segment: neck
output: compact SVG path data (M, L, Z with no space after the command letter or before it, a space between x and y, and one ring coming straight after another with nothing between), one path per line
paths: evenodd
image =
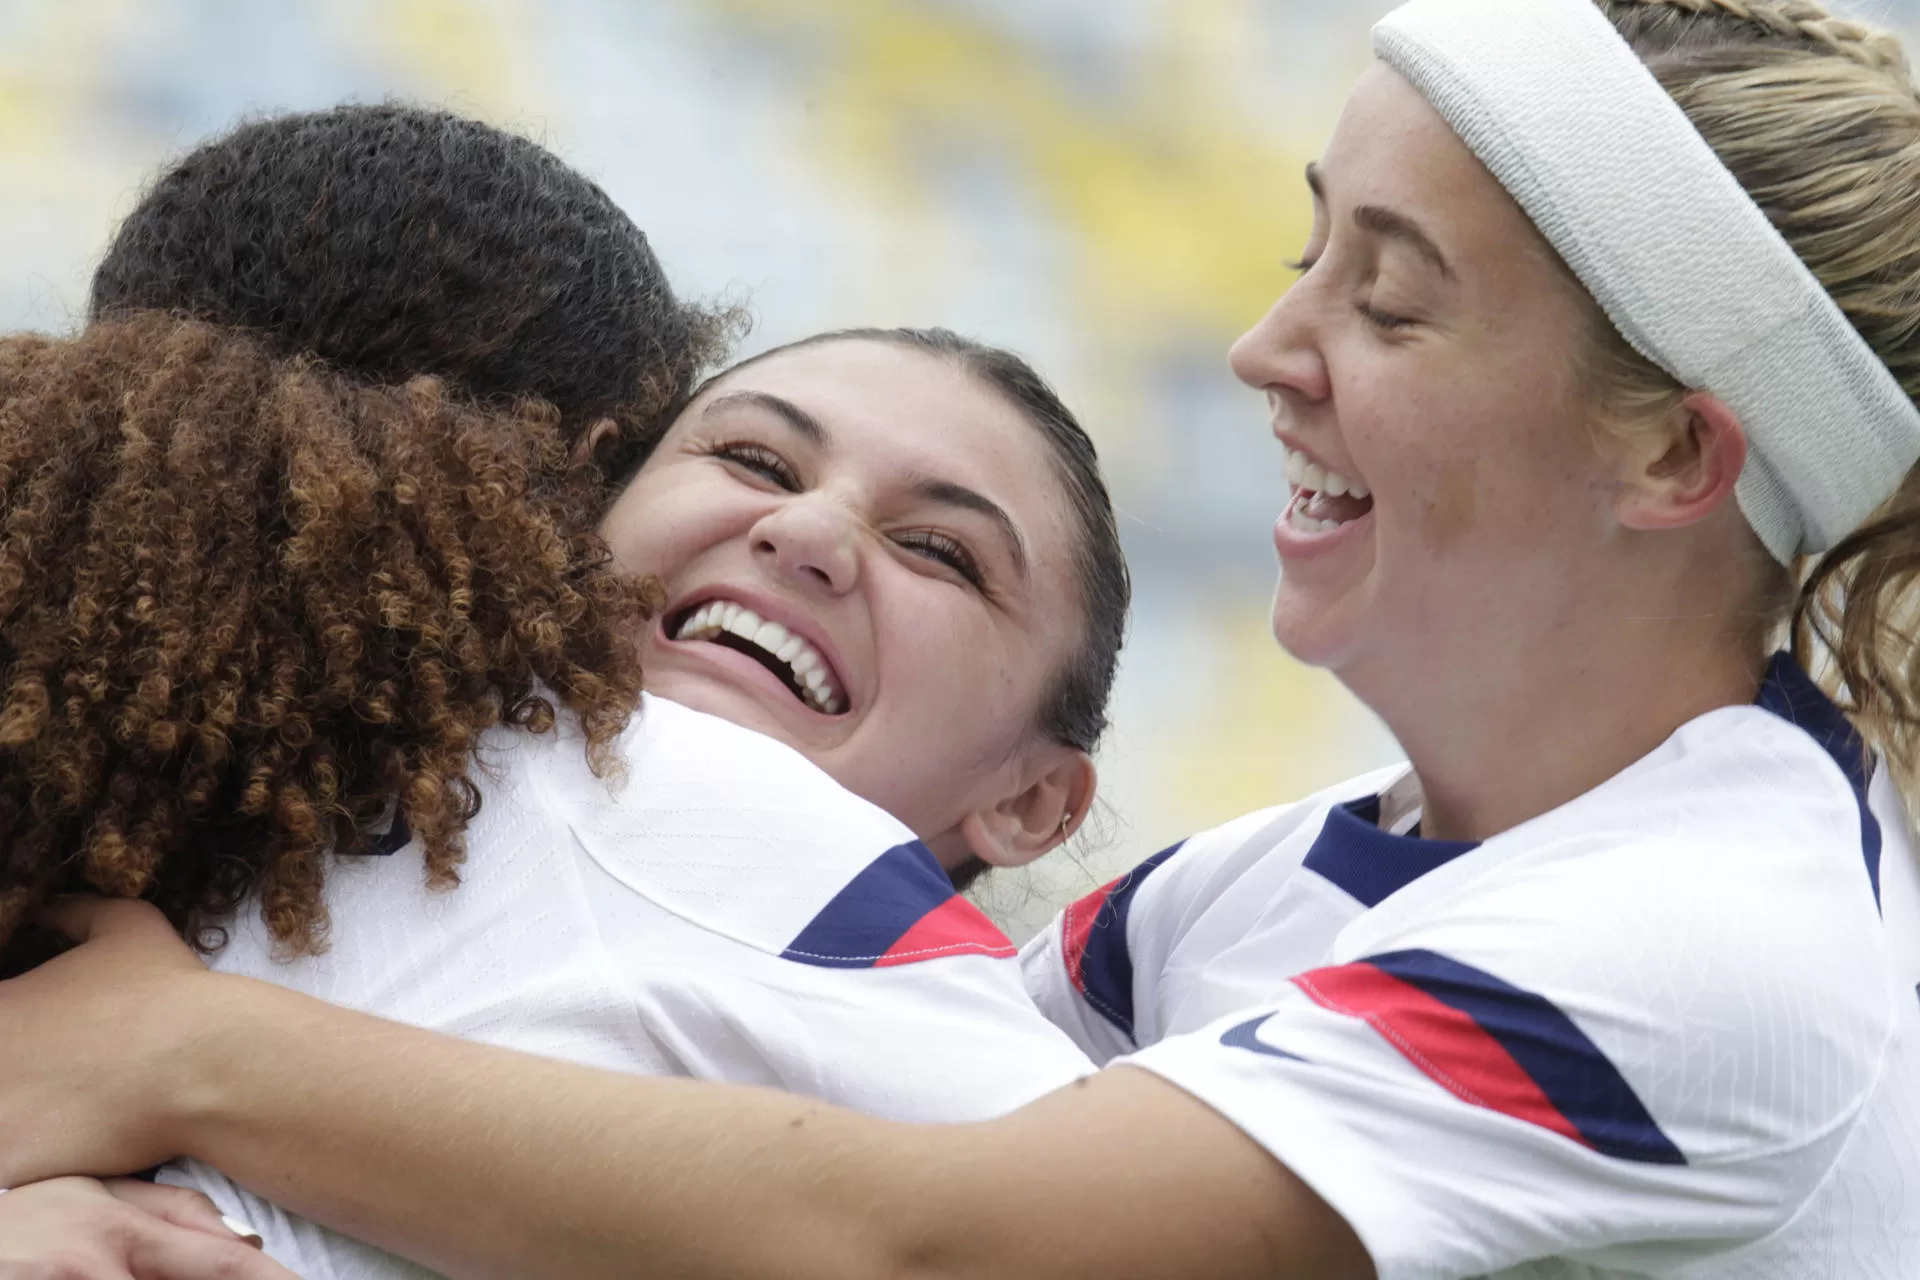
M1557 808L1601 784L1659 746L1680 726L1709 711L1754 701L1766 658L1728 635L1724 620L1675 621L1631 618L1599 644L1593 632L1509 643L1503 653L1484 650L1470 663L1422 663L1417 671L1402 666L1377 683L1356 672L1349 684L1385 720L1412 762L1423 791L1422 835L1437 839L1479 841Z

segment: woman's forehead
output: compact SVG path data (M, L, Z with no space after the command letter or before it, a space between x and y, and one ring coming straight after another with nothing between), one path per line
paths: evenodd
M1344 106L1320 167L1327 173L1344 177L1348 184L1365 184L1355 196L1369 198L1405 188L1432 188L1467 194L1480 190L1478 178L1499 187L1464 142L1414 85L1385 63L1375 62L1363 73Z
M1016 409L951 357L897 343L866 339L837 339L795 347L753 360L717 377L700 400L708 402L742 390L802 396L817 416L830 415L838 425L853 429L875 429L903 438L940 435L940 426L960 426L963 446L971 436L995 434L1020 425Z
M1008 398L949 356L873 340L840 340L780 352L720 377L689 408L681 420L723 418L730 413L759 411L792 422L781 410L790 406L819 427L819 445L875 472L982 486L1024 520L1040 520L1058 498L1057 472L1039 428Z
M1554 257L1543 236L1488 169L1414 85L1384 63L1376 63L1359 79L1317 169L1331 211L1337 215L1360 206L1380 206L1416 223L1453 261L1485 284L1489 270L1502 279L1517 271L1525 279L1512 282L1536 287L1539 268Z

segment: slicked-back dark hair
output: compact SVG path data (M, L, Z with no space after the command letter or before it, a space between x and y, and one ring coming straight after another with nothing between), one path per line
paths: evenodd
M563 430L573 438L605 418L620 426L619 443L601 457L611 475L622 475L650 444L663 419L724 349L731 320L677 299L644 235L598 186L531 140L445 112L389 103L346 106L251 121L193 150L161 175L120 228L92 282L90 319L133 310L163 310L253 332L283 354L313 353L345 372L381 384L434 374L485 400L536 396L560 410Z

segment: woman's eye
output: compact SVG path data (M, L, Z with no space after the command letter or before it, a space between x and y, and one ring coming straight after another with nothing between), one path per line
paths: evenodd
M896 535L896 543L915 553L947 565L977 588L984 586L984 577L977 561L964 545L947 535L931 532L912 532Z
M1288 261L1283 264L1286 268L1302 275L1310 272L1317 263L1318 255L1311 253L1304 253L1300 259Z
M1383 311L1366 302L1361 302L1356 305L1359 312L1367 322L1377 328L1388 331L1404 329L1416 323L1412 319Z
M711 448L710 455L744 468L789 491L797 491L800 485L797 473L785 459L772 450L757 444L736 442L719 444Z

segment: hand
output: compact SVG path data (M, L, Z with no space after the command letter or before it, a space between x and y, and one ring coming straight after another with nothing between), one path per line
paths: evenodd
M258 1252L257 1238L245 1239L226 1224L210 1200L186 1189L123 1181L106 1184L83 1178L62 1178L15 1189L0 1198L0 1280L222 1280L297 1280L292 1274Z
M208 973L156 909L141 902L68 898L49 910L50 921L82 944L18 979L0 983L0 1187L61 1175L126 1173L160 1164L180 1153L163 1128L182 1083L170 1077L197 1010L215 1010L222 980Z

